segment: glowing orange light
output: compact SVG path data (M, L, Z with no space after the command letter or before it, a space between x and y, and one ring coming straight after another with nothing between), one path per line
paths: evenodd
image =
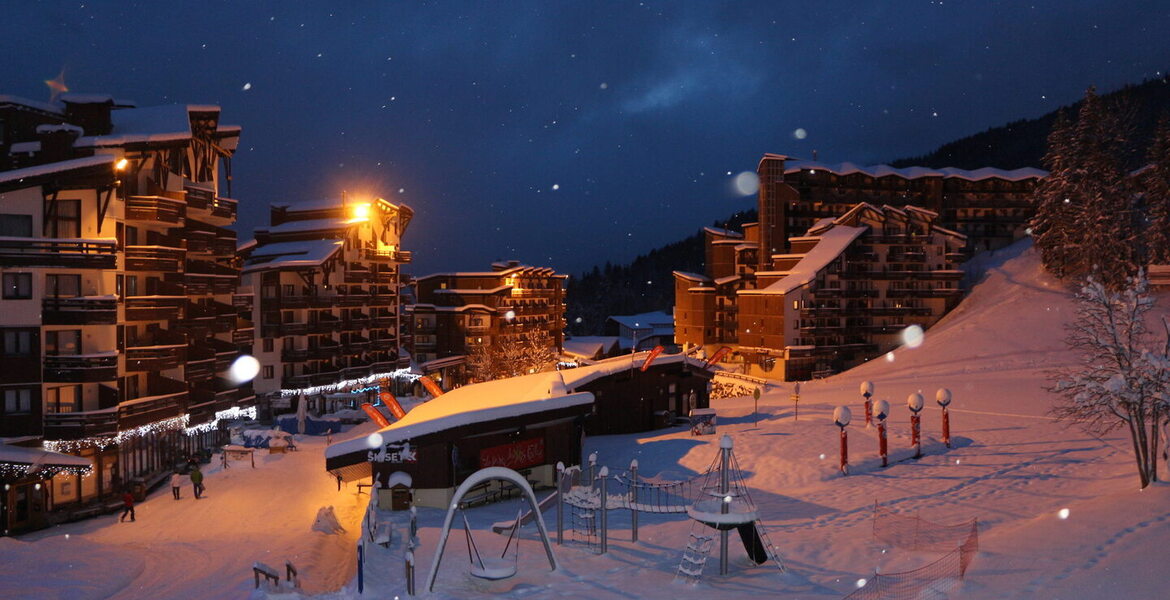
M117 161L114 166L116 170L120 171L125 169L128 165L128 161L125 157Z
M370 215L371 208L370 204L358 204L353 206L353 214L355 219L368 219Z

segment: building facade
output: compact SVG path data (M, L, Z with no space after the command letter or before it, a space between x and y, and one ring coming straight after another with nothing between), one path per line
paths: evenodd
M279 398L281 390L299 390L331 386L409 367L409 356L401 350L400 294L402 282L401 265L411 262L411 253L402 249L403 236L413 216L412 208L378 198L357 200L345 198L272 205L270 227L257 229L254 240L238 248L243 264L243 293L253 296L252 319L259 322L259 331L252 349L262 368L254 383L257 394Z
M54 105L0 96L0 228L0 275L3 279L0 318L2 347L0 435L91 459L94 468L86 475L64 472L45 484L39 504L52 513L83 513L128 487L145 488L158 481L193 452L220 441L219 419L253 404L251 384L230 381L224 373L251 341L252 329L234 295L239 281L234 232L225 228L236 219L237 202L219 193L230 186L230 159L238 142L240 127L220 125L218 106L182 105L137 108L104 95L65 95Z
M722 277L676 272L676 340L683 345L729 346L733 351L730 361L741 364L745 373L786 380L805 380L840 372L903 344L902 332L911 325L930 327L961 299L960 281L964 273L958 269L967 240L962 234L937 226L938 214L912 205L899 208L860 203L835 219L822 219L802 236L789 238L786 253L774 255L768 270L756 270L750 253L738 253L739 261L729 265L734 274ZM733 239L748 247L754 242L724 235L718 239Z
M567 275L557 274L552 268L524 266L515 261L493 263L492 271L431 274L415 279L416 304L411 307L410 327L415 361L426 374L445 373L440 382L445 388L465 383L467 375L462 366L467 356L482 346L501 346L531 339L559 354L563 351L565 300L564 285Z
M865 202L875 205L913 205L938 213L938 225L967 235L969 244L968 253L1001 248L1026 236L1027 223L1034 211L1033 191L1048 172L1033 168L1006 170L991 168L968 170L952 168L931 169L922 167L893 168L887 165L861 166L850 163L829 164L791 159L783 155L766 154L759 163L759 239L766 250L758 255L757 264L766 269L771 254L784 253L787 239L806 231L820 219L842 215L854 205Z

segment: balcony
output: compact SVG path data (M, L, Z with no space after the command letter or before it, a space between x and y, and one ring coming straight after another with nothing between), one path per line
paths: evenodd
M172 273L178 273L184 264L186 253L186 249L161 246L125 246L125 271L160 271Z
M150 371L155 372L176 367L186 361L187 337L183 334L166 330L156 330L138 339L132 340L127 340L125 352L127 371Z
M115 269L117 264L117 241L113 239L92 240L45 238L0 237L0 263L7 267L30 266L71 268L84 269Z
M117 324L117 299L113 296L80 296L78 297L45 297L42 301L42 320L45 325L102 325Z
M395 327L395 322L396 320L394 316L376 315L371 320L370 327L375 329L380 328L391 328Z
M125 317L127 321L178 320L187 302L186 296L150 295L146 296L126 296L125 301Z
M308 349L282 349L281 354L281 361L287 363L304 362L308 360Z
M118 411L117 407L92 411L63 413L47 413L43 416L44 430L44 438L48 440L72 440L95 437L104 437L116 435L118 430Z
M290 322L286 323L281 323L263 324L261 329L262 333L262 337L279 337L286 336L305 335L308 331L308 324L301 322Z
M238 345L251 345L254 340L255 329L252 321L242 318L236 317L234 327L232 331L232 343Z
M396 338L390 337L384 338L377 338L369 340L370 350L396 350L398 345Z
M307 350L308 354L308 358L316 360L331 360L341 355L341 345L335 342L329 343L319 344L315 347L311 347Z
M342 369L340 373L342 378L346 380L366 377L370 375L371 369L369 364L362 365L356 365Z
M211 348L202 344L194 344L187 349L187 361L185 367L185 379L190 382L203 381L211 379L215 374L215 351Z
M116 381L118 374L118 355L116 351L99 353L71 355L45 355L44 360L44 382L76 383L108 381Z
M370 316L363 313L358 313L355 315L348 315L345 321L344 329L352 330L369 329L371 322Z
M184 412L188 397L185 385L183 390L159 393L155 395L145 396L123 402L118 405L118 428L123 431L132 429L160 421L181 416ZM162 380L184 386L181 382L159 377L155 381Z
M366 351L370 346L370 340L360 336L352 335L341 345L343 353L348 355L359 354Z
M128 222L134 220L180 224L184 222L187 208L185 200L180 200L162 196L132 196L126 200L125 218Z

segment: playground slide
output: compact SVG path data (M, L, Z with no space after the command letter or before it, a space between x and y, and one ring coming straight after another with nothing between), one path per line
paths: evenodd
M756 528L755 523L746 523L737 528L748 556L757 564L762 564L768 560L768 556L761 536Z
M507 533L515 527L515 520L510 520L492 524L492 532L499 534ZM538 508L542 513L555 503L557 496L557 492L553 491L549 496L544 499L539 501ZM522 526L531 522L534 518L534 512L531 509L522 515L520 521Z

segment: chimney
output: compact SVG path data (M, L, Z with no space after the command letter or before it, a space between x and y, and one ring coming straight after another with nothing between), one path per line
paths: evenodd
M66 93L58 96L65 105L66 120L81 127L86 136L109 135L112 131L111 111L114 105L113 97L107 95Z
M815 162L817 161L818 153L816 149L812 149L812 161Z
M36 131L41 146L39 156L40 161L46 163L63 161L73 158L73 144L82 133L82 128L67 124L47 124L37 126Z

